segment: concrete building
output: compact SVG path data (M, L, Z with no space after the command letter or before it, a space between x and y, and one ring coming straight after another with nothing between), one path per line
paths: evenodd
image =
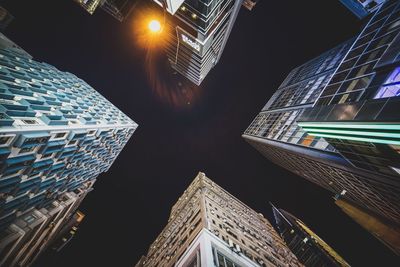
M294 266L302 266L284 243L267 219L244 204L206 177L204 173L199 173L194 180L172 208L168 224L150 247L147 255L140 260L136 267L172 267L195 266L209 267L214 266L225 267Z
M328 267L337 266L350 267L350 265L333 249L315 233L303 222L288 212L272 206L274 216L278 231L285 242L301 263L309 267Z
M71 73L63 72L48 64L34 61L31 56L4 36L0 40L0 266L29 266L40 253L47 248L57 234L76 212L79 205L92 187L98 175L108 170L137 127L135 123L86 83Z

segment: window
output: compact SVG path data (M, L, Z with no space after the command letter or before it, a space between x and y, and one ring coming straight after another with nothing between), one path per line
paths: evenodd
M391 97L400 96L400 67L397 67L390 75L385 82L381 87L378 92L374 98L375 99L386 98Z
M55 138L61 138L66 137L64 136L68 133L64 132L60 132L62 133L56 133L54 137Z
M237 264L213 247L214 263L215 263L217 267L241 267L241 266Z
M36 147L34 146L30 146L32 147L28 147L20 149L19 154L21 154L33 151L33 149L34 151Z
M12 137L13 136L0 136L0 146L5 145L7 145Z
M32 124L30 125L37 124L39 123L35 120L30 120L26 119L21 121L26 124Z

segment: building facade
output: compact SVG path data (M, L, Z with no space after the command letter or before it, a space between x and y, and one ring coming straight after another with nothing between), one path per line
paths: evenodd
M365 185L378 193L374 197L379 203L378 209L372 207L372 211L400 225L400 115L398 111L400 107L400 1L389 1L378 9L356 40L348 54L328 85L320 95L314 107L307 110L299 120L300 126L311 135L317 137L322 137L330 144L349 162L356 168L374 174L374 179L364 180ZM369 208L361 205L362 208Z
M306 107L298 117L294 118L296 125L309 140L307 145L297 143L293 145L293 134L288 125L290 118L278 122L264 119L264 114L270 113L274 103L281 101L282 96L273 97L267 106L245 132L244 137L264 155L276 163L307 179L333 192L336 196L367 210L391 224L398 225L400 221L399 146L398 139L399 112L399 86L398 63L400 50L399 41L400 24L399 1L388 1L377 10L360 33L352 43L329 79L309 107ZM281 138L277 140L273 137L282 135L289 130L289 139ZM322 142L323 146L317 146L318 142Z
M213 267L234 267L285 266L302 266L288 248L269 222L260 214L254 211L231 195L200 172L191 184L172 208L169 220L167 225L151 246L146 256L142 258L136 266L141 267L170 267L174 266L178 267Z
M63 227L74 215L80 203L91 190L98 175L107 171L135 130L137 125L85 82L69 72L62 72L48 64L35 61L24 51L4 37L0 39L0 194L0 266L29 266L40 253L45 250Z
M328 267L337 266L350 267L350 265L333 249L317 235L304 223L302 221L286 211L279 209L274 206L272 206L273 213L278 230L278 231L285 242L298 259L302 263L306 266L313 267Z
M235 22L240 9L244 0L208 0L204 1L196 0L175 0L169 1L153 0L164 9L168 11L166 22L167 35L165 48L168 59L173 69L197 85L200 85L208 73L219 61ZM246 1L244 6L250 10L254 7L256 1Z
M379 9L380 5L384 3L387 0L340 0L340 2L344 5L355 15L359 18L361 19L369 15Z
M73 0L76 2L88 12L88 13L93 14L97 9L99 7L104 10L111 15L116 19L122 22L124 20L129 16L138 1L134 0Z
M394 225L387 222L381 217L377 216L369 211L363 208L352 203L346 201L342 199L338 199L334 202L338 207L362 227L369 232L376 238L383 243L389 248L396 254L400 256L400 228L398 225Z

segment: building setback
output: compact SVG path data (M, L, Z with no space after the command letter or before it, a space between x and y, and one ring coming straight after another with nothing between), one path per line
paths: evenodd
M274 206L272 206L274 216L278 231L285 242L301 263L309 267L328 267L337 266L350 267L350 265L335 251L317 235L304 223L302 221L286 211L279 209Z
M399 1L389 1L379 8L350 46L326 84L321 87L317 96L297 117L282 118L271 120L269 113L275 113L274 103L285 102L284 110L292 109L298 94L298 88L287 100L277 91L267 105L248 128L243 137L269 159L299 175L333 192L337 197L368 211L371 215L380 217L391 227L398 227L400 220L400 188L399 121L399 58L400 48L399 44L400 20ZM293 131L292 120L296 126Z
M2 35L0 39L0 266L30 266L41 252L45 250L73 218L80 203L91 190L98 175L108 170L137 127L135 123L86 83L71 73L63 72L48 64L35 61L28 54Z
M302 266L288 248L269 222L261 214L254 211L207 178L204 173L199 173L194 180L172 208L168 224L150 247L146 256L141 258L136 267L169 267L194 266L243 267L274 266Z
M192 1L174 0L170 1L152 0L168 12L166 22L167 35L165 49L169 61L173 69L184 76L197 85L200 85L208 73L219 61L235 22L240 9L242 5L251 11L257 1L229 0L208 0L204 1L196 0Z

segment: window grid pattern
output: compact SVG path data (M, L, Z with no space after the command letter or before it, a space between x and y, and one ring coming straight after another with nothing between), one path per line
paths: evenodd
M172 208L168 224L150 247L142 267L167 267L174 266L203 228L208 229L213 235L225 244L227 248L231 248L241 252L238 257L245 257L254 263L263 267L272 266L300 266L299 262L287 247L267 219L238 200L208 178L203 173L199 174ZM230 266L229 264L234 262L224 257L221 262L222 266ZM217 263L218 256L214 253L214 262Z
M250 140L247 141L262 154L273 162L318 185L336 194L340 194L345 189L346 193L343 197L368 209L393 221L400 221L400 203L399 199L400 193L399 187L393 184L382 183L382 181L368 178L360 175L327 165L314 159L312 160L302 156L272 146L262 145Z
M369 86L375 74L374 68L377 63L390 44L398 34L400 29L400 5L397 1L393 1L391 5L383 5L381 9L375 15L364 30L360 35L332 78L329 84L324 90L316 104L319 106L324 105L348 103L358 101L375 93L378 87L374 86Z
M318 149L330 151L334 151L333 147L331 146L322 138L309 135L297 124L297 119L301 116L303 109L295 110L284 112L261 113L257 116L246 130L244 134L263 138L273 140L299 145L307 147L312 147Z
M107 171L135 130L137 125L85 82L72 74L59 71L53 66L24 57L14 48L0 50L0 215L0 232L8 226L20 213L33 208L39 209L56 200L60 200L65 193L83 189L88 190L100 173Z

